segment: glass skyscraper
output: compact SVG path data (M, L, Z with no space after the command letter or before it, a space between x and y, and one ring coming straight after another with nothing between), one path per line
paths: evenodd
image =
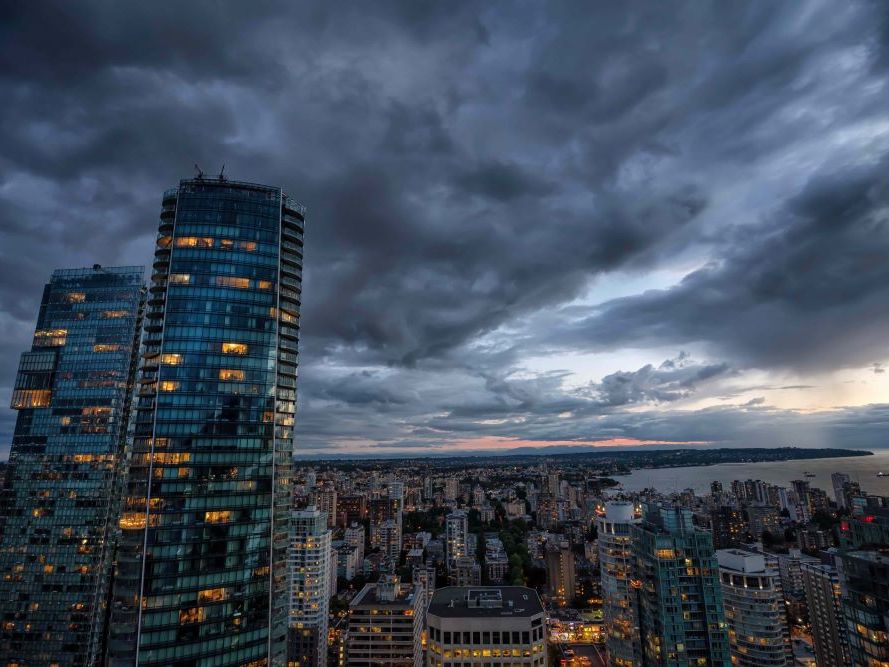
M106 621L108 585L112 556L108 531L114 515L113 494L125 436L134 365L134 346L144 294L142 267L99 267L55 271L44 291L31 350L22 355L12 395L12 408L18 410L10 457L5 504L6 515L0 554L0 598L3 602L0 630L0 664L77 666L99 664Z
M195 178L164 193L141 349L141 365L134 404L132 452L119 522L121 536L112 602L109 664L196 667L285 665L288 621L287 561L303 242L304 209L275 187L217 179Z
M643 664L654 667L687 667L694 665L713 667L728 667L732 666L717 560L715 556L710 532L694 527L692 511L684 508L647 503L643 505L642 522L631 526L631 532L639 589L638 612Z

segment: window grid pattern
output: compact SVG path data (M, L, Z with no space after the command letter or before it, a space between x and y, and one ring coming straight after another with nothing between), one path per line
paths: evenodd
M123 447L134 366L134 347L144 295L142 267L100 267L56 271L44 290L32 350L22 355L11 404L19 410L11 450L2 544L0 548L0 597L5 600L0 637L0 664L77 666L95 664L102 652L111 557L108 528L115 510L112 500Z
M225 181L190 180L164 196L142 344L142 362L134 411L132 456L122 510L129 520L122 525L109 654L111 665L284 665L286 658L288 614L287 579L288 516L292 460L302 255L303 216L284 205L280 189Z

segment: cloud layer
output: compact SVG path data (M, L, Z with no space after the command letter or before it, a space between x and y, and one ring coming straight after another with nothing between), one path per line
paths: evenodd
M55 266L148 262L161 192L199 164L210 173L223 164L233 178L280 184L309 207L299 438L304 451L442 451L491 438L539 441L649 440L769 444L785 442L881 444L870 425L889 399L882 378L889 310L886 156L889 144L885 7L877 3L572 3L383 2L351 7L320 3L189 4L173 7L70 3L11 4L0 9L0 307L0 400L8 397L19 355L29 342L42 285ZM867 385L850 398L828 379L856 368ZM9 442L13 415L0 413L0 443ZM788 390L788 384L818 386L817 406L803 389Z

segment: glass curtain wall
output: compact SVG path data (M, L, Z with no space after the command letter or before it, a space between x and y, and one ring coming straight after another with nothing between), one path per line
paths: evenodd
M164 194L141 351L142 362L135 403L131 459L119 522L121 540L113 598L109 661L110 665L159 665L185 667L285 665L288 617L287 558L302 261L304 209L274 187L216 179L188 179Z

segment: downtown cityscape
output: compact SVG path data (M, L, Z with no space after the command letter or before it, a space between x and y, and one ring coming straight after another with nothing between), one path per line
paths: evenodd
M420 3L390 0L372 4L188 2L173 6L39 1L0 9L0 270L0 667L889 667L889 55L889 10L879 3L664 2Z

